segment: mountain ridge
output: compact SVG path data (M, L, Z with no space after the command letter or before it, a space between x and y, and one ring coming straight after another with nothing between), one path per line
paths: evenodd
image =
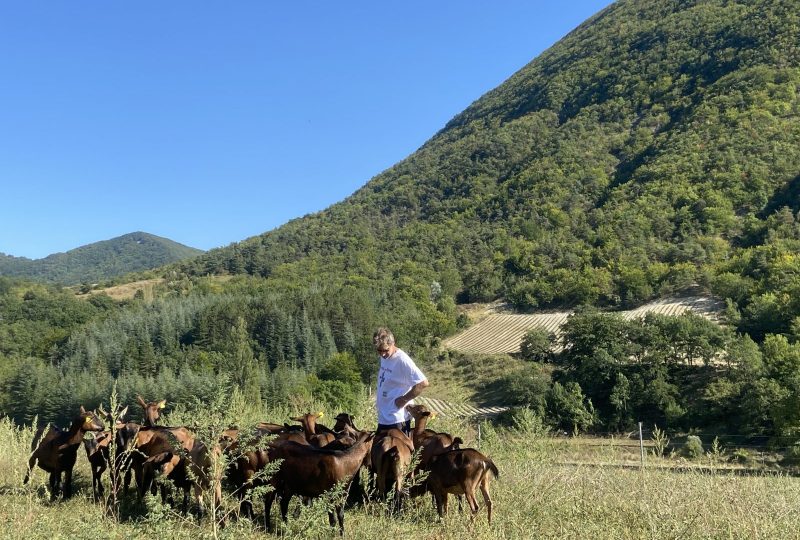
M134 272L148 270L198 255L203 251L148 233L137 231L106 240L100 241L85 245L63 252L55 253L39 259L32 259L0 253L0 275L73 285L80 283L90 283Z

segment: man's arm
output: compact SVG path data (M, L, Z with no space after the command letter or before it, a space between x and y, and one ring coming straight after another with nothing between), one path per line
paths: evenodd
M427 379L425 379L413 386L407 393L400 397L395 400L395 404L398 408L402 408L409 402L421 394L423 390L429 386L429 383Z

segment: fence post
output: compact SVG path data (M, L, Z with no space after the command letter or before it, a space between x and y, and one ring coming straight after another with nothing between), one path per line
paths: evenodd
M642 425L642 421L638 422L639 433L640 451L641 467L643 470L644 466L644 451L643 444Z
M477 427L477 444L479 451L481 447L481 424L482 423L478 422Z

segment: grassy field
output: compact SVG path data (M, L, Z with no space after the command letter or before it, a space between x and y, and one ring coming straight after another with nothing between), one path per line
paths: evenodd
M500 478L493 483L494 521L488 526L484 507L473 522L451 502L451 511L441 522L427 497L412 500L401 517L390 517L382 504L376 502L345 512L346 538L367 539L404 537L422 539L612 538L619 539L666 538L796 538L800 533L800 479L777 475L738 476L709 470L663 470L657 466L675 464L674 460L648 458L648 467L643 470L597 465L619 460L614 441L594 441L593 445L575 444L575 440L551 438L528 432L499 430L483 425L481 450L492 458L500 469ZM143 537L176 538L261 538L270 536L249 520L229 520L224 528L215 529L208 518L201 522L180 515L152 500L142 507L131 498L123 500L119 519L110 518L102 505L91 502L91 480L83 450L79 457L76 474L77 494L70 501L49 503L44 472L38 469L30 486L22 486L31 434L4 420L0 421L0 538L124 538ZM306 508L293 501L288 524L279 528L278 535L284 538L328 538L336 535L328 526L323 502ZM441 422L437 429L464 434L468 444L475 446L475 432L469 425ZM224 508L234 510L234 501L227 497Z

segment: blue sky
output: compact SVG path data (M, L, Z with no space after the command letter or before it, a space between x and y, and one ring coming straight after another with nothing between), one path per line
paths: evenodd
M36 258L140 230L204 250L219 247L271 230L293 218L319 211L345 198L382 171L411 154L469 104L498 85L610 1L540 1L268 2L264 1L20 2L0 0L0 253Z

